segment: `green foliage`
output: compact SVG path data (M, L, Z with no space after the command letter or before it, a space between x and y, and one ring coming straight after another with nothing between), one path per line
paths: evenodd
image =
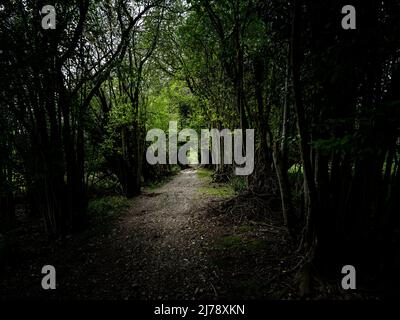
M177 165L172 165L170 167L168 175L164 175L157 178L159 179L154 179L146 183L145 187L151 191L153 191L161 187L173 179L174 176L180 171L180 167Z
M228 184L212 184L214 185L199 188L199 192L202 194L207 195L219 197L232 197L236 194L232 187Z
M157 128L168 132L169 121L179 121L179 116L176 104L171 103L170 90L170 86L166 87L162 87L151 91L149 95L149 103L146 112L146 120L147 118L146 126L148 129Z
M118 103L114 105L109 114L109 121L107 127L108 131L112 132L113 131L118 128L127 127L132 126L132 125L134 121L133 113L131 104L127 103Z
M201 179L209 183L209 186L201 188L199 191L204 194L223 197L230 197L241 192L246 189L247 185L246 178L239 176L232 176L229 181L230 182L224 183L212 183L212 178L213 170L206 168L198 168L197 171L197 176Z
M203 168L198 168L197 171L197 176L202 179L205 179L210 181L212 180L212 176L213 172L211 169Z
M320 151L321 153L329 155L332 152L350 151L354 145L353 140L351 135L345 135L345 136L341 138L337 138L333 137L328 139L318 139L311 142L312 146L316 149Z
M216 183L212 182L213 170L208 168L198 168L197 171L197 176L207 184L207 185L199 188L198 190L200 194L213 196L220 197L231 197L235 195L235 191L230 183Z
M106 196L104 197L96 198L89 201L87 212L88 211L89 216L108 217L118 215L125 211L129 206L129 201L125 197L119 196Z
M162 83L161 83L150 91L149 98L149 104L146 113L147 122L146 123L147 128L158 128L167 132L168 130L169 121L178 121L178 130L189 127L196 130L197 129L204 128L206 122L199 109L199 99L192 94L187 86L183 81L171 79Z
M245 178L242 176L235 176L234 174L230 180L230 184L235 193L238 194L245 190L247 187L247 183L246 178Z

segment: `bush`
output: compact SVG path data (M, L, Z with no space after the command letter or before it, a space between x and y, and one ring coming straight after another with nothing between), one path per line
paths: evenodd
M105 196L103 197L95 198L89 201L88 207L87 211L90 216L99 216L103 217L112 216L121 213L129 207L129 202L125 197L121 196Z
M246 189L247 185L246 179L244 177L240 176L233 176L230 181L230 183L233 189L237 194L240 193Z

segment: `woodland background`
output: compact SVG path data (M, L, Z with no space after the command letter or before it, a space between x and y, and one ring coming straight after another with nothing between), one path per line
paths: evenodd
M256 132L256 166L253 175L242 179L232 176L232 165L213 166L215 180L236 182L239 193L258 198L273 197L279 200L279 210L288 241L303 258L296 268L300 291L304 294L310 290L313 277L328 276L350 262L362 268L361 276L372 291L385 295L394 295L399 283L400 197L400 2L393 0L351 1L357 12L357 30L343 30L341 8L348 3L344 1L264 0L196 0L186 1L164 0L139 1L121 0L78 0L56 1L57 23L55 30L42 30L40 10L46 2L1 0L0 21L0 262L11 234L23 219L43 222L42 234L54 241L79 233L92 223L87 208L93 200L113 193L131 198L139 194L143 186L159 181L176 169L171 166L149 166L145 160L146 132L153 127L167 131L169 121L178 120L180 128L254 128Z

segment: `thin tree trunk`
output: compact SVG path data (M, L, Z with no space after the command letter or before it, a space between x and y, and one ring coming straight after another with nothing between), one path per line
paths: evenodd
M314 216L316 211L317 205L316 189L314 181L311 159L310 157L311 151L309 143L309 135L307 131L307 124L305 116L305 110L303 102L300 76L301 58L302 54L300 45L301 39L301 4L299 0L294 0L294 4L292 30L291 49L292 81L294 100L294 104L297 120L297 128L299 135L300 149L303 171L304 186L305 216L305 222L301 247L302 246L306 253L306 260L303 266L302 273L302 281L300 285L300 293L303 295L309 293L309 285L311 264L316 243L316 237L314 225Z

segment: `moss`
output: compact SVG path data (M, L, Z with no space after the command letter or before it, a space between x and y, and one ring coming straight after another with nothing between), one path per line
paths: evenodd
M242 176L233 176L230 181L229 183L234 191L237 193L239 193L245 190L247 186L247 182L245 178Z
M202 194L214 196L221 197L231 197L235 195L235 193L231 186L227 185L214 185L212 186L205 187L201 187L197 190Z
M201 179L205 179L210 180L213 178L211 178L213 171L209 169L204 168L200 168L198 169L197 170L197 176Z
M231 197L235 195L235 190L232 184L228 183L213 183L212 178L213 170L208 169L204 168L198 168L197 171L197 176L202 180L207 183L207 185L199 188L198 190L199 194L219 197Z

